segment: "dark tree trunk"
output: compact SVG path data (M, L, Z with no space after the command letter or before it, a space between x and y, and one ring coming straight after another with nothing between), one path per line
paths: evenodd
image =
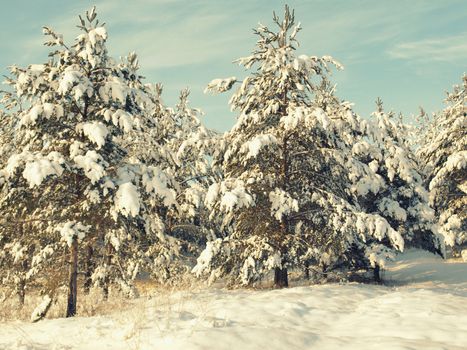
M327 270L328 266L325 264L323 264L322 267L322 273L323 279L327 279L328 275L328 271Z
M103 291L103 296L104 300L108 300L109 294L109 283L108 278L107 276L104 280Z
M374 268L373 275L374 273L374 281L378 283L381 283L382 282L380 274L380 267L377 263Z
M289 182L289 160L288 139L290 135L284 135L281 147L282 158L280 164L280 174L279 179L281 190L287 191ZM281 233L277 243L282 256L286 255L287 249L284 245L285 242L289 233L289 224L287 216L284 216L280 223L280 229ZM274 271L274 288L284 288L288 287L288 273L287 268L282 268L276 267ZM288 100L287 95L287 90L286 88L281 97L283 99L279 109L279 114L283 116L287 115Z
M107 243L106 262L106 270L107 270L105 278L104 277L103 294L104 300L108 300L109 294L110 278L109 273L111 264L112 252L112 247L110 243Z
M77 286L78 264L78 243L76 235L73 239L72 244L70 248L70 261L69 280L69 284L68 297L66 317L72 317L76 315L77 301Z
M305 279L309 280L310 278L310 271L309 262L305 262L305 270L304 268L305 275Z
M17 294L19 303L21 307L24 305L25 299L25 293L26 283L24 279L21 279L17 286Z
M92 274L94 269L93 256L93 249L91 245L89 244L86 248L86 253L85 272L84 291L87 295L89 293L92 283Z
M288 287L288 273L287 268L280 268L276 267L274 273L274 287L277 288L283 288Z
M25 276L28 270L28 258L23 258L23 259L20 266L20 279L17 285L17 292L18 300L21 308L23 306L25 301L26 285L26 281ZM24 228L23 223L19 223L19 232L21 237L24 237ZM31 256L33 252L33 248L30 246L28 250L28 255Z

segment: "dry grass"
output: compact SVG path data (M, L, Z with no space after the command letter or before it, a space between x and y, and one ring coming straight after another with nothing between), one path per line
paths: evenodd
M104 300L102 292L99 288L93 289L86 295L81 289L78 294L77 316L85 317L100 316L109 316L118 322L133 325L128 331L128 339L135 340L140 336L140 331L144 323L150 322L156 325L162 334L173 326L174 317L179 318L193 317L205 320L209 312L209 306L204 298L193 298L198 292L206 289L206 283L197 279L193 276L187 275L176 284L161 284L151 279L142 279L135 281L135 286L139 296L137 300L127 298L123 295L111 289L108 300ZM41 302L43 297L37 292L30 291L26 294L25 303L21 308L16 298L0 299L0 322L12 321L14 320L29 321L33 311ZM66 310L66 288L58 291L46 318L51 319L64 317ZM291 270L289 277L290 286L302 286L319 283L315 280L305 280L299 271ZM246 289L259 290L272 288L272 276L266 276L269 277ZM221 281L210 287L214 290L227 287L225 283ZM331 273L327 281L333 281ZM0 286L0 296L3 294Z
M102 293L99 289L93 289L88 295L80 291L78 295L77 316L84 316L86 317L98 315L106 315L110 314L116 310L123 311L129 309L132 305L131 301L118 294L112 294L108 300L104 300ZM24 305L21 306L16 298L9 298L0 302L0 322L18 320L25 321L29 321L34 310L42 301L44 297L31 290L26 296ZM66 312L66 291L60 291L55 298L46 318L51 319L64 317Z
M132 300L127 298L118 292L111 289L108 300L104 300L101 289L91 289L90 293L86 294L81 289L78 294L77 316L82 316L87 317L99 315L109 315L115 313L115 309L119 312L132 310L138 314L138 310L133 310L135 305L140 305L143 303L136 303ZM136 280L135 285L140 299L151 300L159 305L152 305L158 308L163 307L167 308L167 305L173 305L172 295L176 293L180 295L184 293L202 288L204 284L189 274L183 281L176 284L166 285L158 283L152 279ZM12 321L14 320L29 321L32 313L36 307L40 304L43 298L38 291L32 290L27 292L24 305L21 306L15 296L4 299L0 298L0 322ZM64 317L66 310L66 297L67 293L66 289L59 289L46 318L51 319ZM0 296L6 293L0 286Z

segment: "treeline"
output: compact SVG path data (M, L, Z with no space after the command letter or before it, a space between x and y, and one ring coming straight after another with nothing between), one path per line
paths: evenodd
M408 247L418 247L445 256L445 243L459 255L466 240L466 99L467 78L448 95L447 108L432 119L422 112L418 129L403 123L403 118L385 110L380 99L369 119L360 118L352 109L352 103L338 99L328 73L342 66L330 56L296 55L300 25L295 22L294 12L286 7L283 19L274 14L274 29L261 25L254 32L258 40L252 55L237 60L249 72L246 78L215 79L206 87L208 92L225 92L237 86L229 106L239 114L235 126L224 135L208 129L200 122L202 112L189 106L189 90L181 91L179 103L171 109L161 101L162 85L143 82L136 55L132 53L118 62L109 55L106 46L108 35L93 9L79 19L80 34L71 45L52 29L44 26L45 44L51 48L47 63L11 68L3 95L0 128L0 276L7 297L16 295L21 305L28 290L39 290L46 298L38 319L60 293L68 293L67 316L75 316L78 290L87 293L92 288L100 288L107 299L111 288L131 297L137 294L133 281L146 274L161 283L177 283L190 273L211 282L220 278L230 285L252 285L273 274L275 287L288 287L290 269L318 278L336 270L346 273L371 269L377 282L385 260Z

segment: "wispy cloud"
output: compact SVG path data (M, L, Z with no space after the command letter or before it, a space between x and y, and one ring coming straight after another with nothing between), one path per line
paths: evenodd
M218 60L231 60L248 53L248 30L260 21L269 22L271 10L281 11L282 1L272 1L269 6L244 0L237 0L234 7L227 1L200 0L188 3L181 0L135 0L129 4L114 0L102 0L97 2L99 17L108 22L110 37L109 42L112 54L122 55L131 50L137 51L145 69L158 69L209 63ZM363 0L341 3L340 10L336 11L336 3L315 1L305 2L291 0L291 5L297 8L297 20L303 20L304 31L300 37L303 41L303 46L309 54L331 54L342 60L344 64L356 63L371 59L368 50L376 45L383 45L382 51L387 50L387 45L402 34L406 34L415 13L422 15L440 9L441 3L421 3L417 0L405 5L389 9L387 4ZM88 0L67 6L66 10L43 20L71 41L76 34L78 29L73 25L77 22L77 14L92 6ZM39 52L42 39L38 34L23 41L24 51L29 51L31 56Z
M141 57L141 61L146 69L156 69L189 65L194 65L214 61L222 57L239 54L234 49L242 43L242 37L222 27L226 19L223 14L198 14L194 16L186 17L182 20L165 27L145 26L137 33L116 33L110 43L116 52L121 52L130 48L136 50Z
M232 60L250 53L257 41L250 31L259 21L269 26L273 9L281 15L285 0L252 1L248 0L192 0L87 0L73 1L49 0L45 2L31 2L26 8L17 1L8 2L0 13L0 38L2 42L1 68L13 63L21 65L41 62L47 59L48 48L42 46L41 26L47 24L64 35L67 44L72 42L79 31L75 26L78 22L77 15L96 4L99 18L106 22L109 35L108 47L111 55L117 57L134 50L139 54L143 74L150 81L162 81L166 87L165 95L170 103L176 100L179 89L191 85L193 102L207 111L208 125L226 129L231 119L221 117L228 114L227 96L203 96L203 86L211 79L220 76L243 75L243 69L231 65ZM427 108L435 108L439 93L460 75L467 57L467 31L465 34L464 18L467 5L465 0L436 1L416 0L394 0L390 2L369 0L340 1L336 0L286 0L296 11L296 19L302 22L304 28L298 38L301 44L298 54L331 55L344 64L346 70L333 77L343 97L356 103L364 114L368 114L374 107L372 103L374 92L392 99L395 109L411 111L422 101L431 101ZM433 79L434 71L438 79Z
M436 61L454 62L465 61L467 58L467 32L462 34L446 37L431 38L422 40L402 43L396 45L388 50L388 54L392 57L398 59L427 62L435 60Z
M243 52L238 50L243 44L251 26L255 24L254 15L249 15L248 8L250 4L246 3L241 6L225 11L225 3L219 2L200 1L189 3L179 0L171 0L155 1L142 0L134 1L139 6L131 6L114 1L99 1L97 8L98 17L105 22L109 32L109 46L113 55L124 55L130 51L135 51L139 54L143 67L150 70L208 63L227 57L231 61ZM78 23L77 14L84 12L86 8L82 4L80 9L69 8L61 14L44 19L46 23L59 33L63 34L66 42L72 42L79 30L74 26ZM33 57L44 51L42 45L43 39L39 26L36 34L22 40L20 44L24 52L28 52L27 57Z

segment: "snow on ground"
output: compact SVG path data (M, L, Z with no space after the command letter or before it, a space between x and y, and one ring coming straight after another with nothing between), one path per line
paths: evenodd
M304 286L281 290L236 290L208 289L175 293L150 299L138 299L131 310L100 317L46 320L35 324L20 322L11 322L0 325L0 349L42 350L49 349L188 349L320 349L425 349L467 349L467 262L446 262L428 253L410 250L389 267L384 276L387 286L365 285L356 283Z

